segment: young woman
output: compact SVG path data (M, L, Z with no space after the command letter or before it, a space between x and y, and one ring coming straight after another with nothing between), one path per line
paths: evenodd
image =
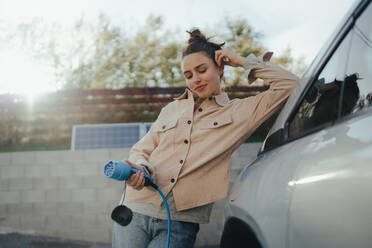
M170 207L172 220L171 247L193 247L199 228L199 223L208 223L213 203L227 195L229 184L229 168L231 155L256 129L262 123L276 111L292 92L298 81L298 77L276 65L269 63L272 53L267 53L261 58L257 58L252 54L244 58L227 49L222 49L222 45L211 42L197 29L190 31L190 38L182 56L182 69L187 85L186 92L164 107L149 131L140 141L133 146L127 160L132 166L149 172L166 196ZM141 248L146 247L162 247L166 245L167 227L167 216L160 195L149 187L144 187L143 173L136 173L126 182L130 187L126 188L125 203L134 211L132 222L125 227L114 224L112 245L116 248L123 247ZM257 78L261 78L270 85L269 89L253 97L229 100L228 95L221 90L221 80L225 66L242 67L247 71L249 84Z

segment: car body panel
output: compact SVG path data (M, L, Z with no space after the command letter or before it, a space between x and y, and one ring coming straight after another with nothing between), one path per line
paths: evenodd
M346 116L293 140L288 137L288 122L300 103L309 86L320 73L357 18L365 7L370 4L372 0L363 0L355 3L353 7L314 61L301 80L299 85L290 97L276 120L266 139L256 160L246 166L236 180L229 196L225 211L225 220L235 217L245 222L252 230L263 248L334 247L372 247L372 131L372 106ZM272 138L274 145L270 144L265 151L265 142Z
M238 217L247 223L256 234L263 247L273 247L277 248L294 247L371 247L372 241L372 190L372 132L365 133L372 125L372 113L368 112L363 115L335 125L316 133L294 141L261 155L254 161L242 170L229 196L225 215Z
M257 235L261 243L268 244L264 247L286 247L286 240L282 238L286 236L288 221L288 210L290 203L291 193L292 187L288 187L288 182L293 181L297 165L296 161L289 163L283 163L287 159L299 159L286 151L292 151L295 147L293 142L289 144L262 155L255 161L251 165L244 168L236 181L228 200L230 206L227 212L227 216L238 216L249 225ZM259 233L265 234L260 237ZM244 210L244 215L240 212Z
M316 133L294 142L300 147L296 151L301 159L298 163L296 175L293 181L288 182L289 186L293 188L291 204L289 214L290 219L288 232L289 236L289 247L372 247L372 132L365 132L372 127L372 112Z

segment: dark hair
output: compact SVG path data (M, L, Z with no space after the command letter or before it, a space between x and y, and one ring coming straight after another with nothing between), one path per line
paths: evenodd
M182 54L182 58L183 58L187 55L194 53L203 51L204 52L211 58L213 62L214 62L216 66L217 64L215 60L215 51L217 50L221 50L223 45L226 43L217 44L219 43L210 42L209 39L211 38L206 38L204 34L202 34L200 30L196 28L193 29L187 32L190 34L190 38L189 38L187 47L185 47Z

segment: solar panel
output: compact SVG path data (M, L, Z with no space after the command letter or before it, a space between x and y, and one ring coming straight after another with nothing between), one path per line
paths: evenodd
M97 149L112 148L129 148L131 147L148 132L151 126L151 123L127 123L125 124L105 124L83 125L77 125L73 126L72 135L71 146L71 150Z
M152 125L150 122L149 124L145 124L146 126L146 133L149 131Z

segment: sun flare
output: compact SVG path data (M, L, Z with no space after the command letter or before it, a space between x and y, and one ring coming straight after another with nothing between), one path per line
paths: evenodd
M30 102L33 102L40 94L53 91L55 90L54 78L52 70L39 62L34 60L21 51L13 49L11 50L2 51L2 55L0 58L0 68L2 68L2 73L0 76L0 94L8 93L13 94L20 94L25 95Z

